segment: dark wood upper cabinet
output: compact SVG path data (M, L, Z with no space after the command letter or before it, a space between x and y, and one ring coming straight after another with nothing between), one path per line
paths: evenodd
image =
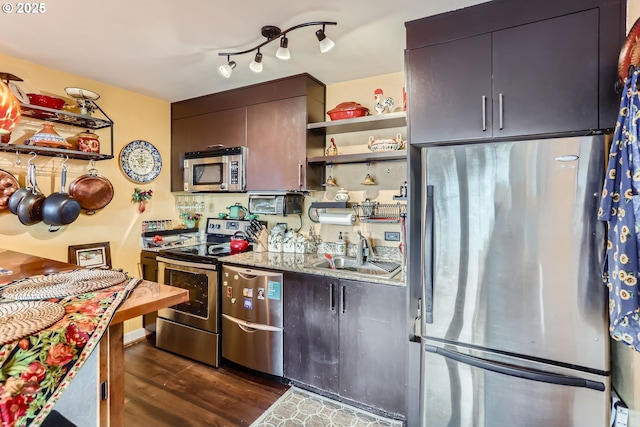
M586 11L494 32L492 36L493 104L493 136L528 135L574 131L599 128L598 115L598 9ZM614 90L613 81L609 89Z
M171 167L172 171L171 182L172 182L171 191L183 191L183 171L182 166L185 152L211 149L220 144L226 147L246 146L246 108L240 107L232 109L220 111L187 118L172 120L172 143L171 147L172 157Z
M290 190L297 191L306 189L306 128L307 124L306 103L306 97L298 97L264 103L247 107L247 142L249 149L247 157L247 187L248 191L257 190Z
M491 94L491 35L482 35L408 51L407 55L410 109L408 107L408 121L410 133L410 140L423 142L441 140L455 140L480 138L491 134L490 98Z
M260 190L302 190L319 187L320 178L307 167L306 158L307 147L315 149L324 147L324 138L314 134L308 136L307 123L323 120L325 107L325 86L307 73L291 77L178 102L172 104L172 191L183 191L183 167L184 153L188 151L205 150L220 143L226 147L248 146L247 163L247 191Z
M615 125L617 95L614 90L618 52L624 38L624 6L617 0L551 1L497 0L456 11L407 23L406 65L409 107L408 112L409 139L412 144L437 142L494 139L557 134L611 128Z

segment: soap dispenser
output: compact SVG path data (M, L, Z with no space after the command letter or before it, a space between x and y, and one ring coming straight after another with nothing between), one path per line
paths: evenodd
M338 240L336 243L336 254L339 255L346 255L346 243L344 239L343 240L342 232L340 232L339 235Z

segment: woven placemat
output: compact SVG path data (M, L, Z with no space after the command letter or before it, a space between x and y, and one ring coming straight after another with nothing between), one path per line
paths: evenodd
M100 270L82 269L66 273L61 273L29 278L8 286L2 290L2 297L6 299L19 300L40 300L52 298L64 298L70 296L94 291L119 284L127 280L127 275L119 271L107 270Z
M0 304L0 346L7 343L42 330L52 325L63 317L65 313L65 309L61 304L43 301L16 301Z

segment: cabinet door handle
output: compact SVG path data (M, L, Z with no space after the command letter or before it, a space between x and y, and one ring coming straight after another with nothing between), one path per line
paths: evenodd
M335 294L334 290L335 284L331 283L329 288L330 294L329 298L330 300L330 311L335 312L336 305L335 302Z
M504 97L502 93L500 93L499 96L499 127L501 131L503 128L504 108Z
M303 164L299 163L299 184L298 182L299 189L302 189L303 187L302 182L303 168Z
M485 131L486 131L486 101L487 97L483 95L482 98L482 130Z
M345 313L346 311L346 301L345 290L345 286L341 286L341 297L342 313Z

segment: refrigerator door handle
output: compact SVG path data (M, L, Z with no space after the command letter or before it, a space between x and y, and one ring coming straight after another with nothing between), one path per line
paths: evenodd
M434 188L432 184L426 187L426 205L423 211L424 219L423 217L424 230L422 237L422 246L424 250L422 261L423 284L422 295L423 293L424 313L423 318L425 323L429 324L433 324L433 301L434 279L434 244L434 205L433 194Z
M576 377L555 374L531 369L515 368L511 365L501 363L477 358L441 348L428 345L424 345L425 350L455 361L482 369L506 375L534 381L576 387L582 387L599 391L605 391L605 385L599 382Z

